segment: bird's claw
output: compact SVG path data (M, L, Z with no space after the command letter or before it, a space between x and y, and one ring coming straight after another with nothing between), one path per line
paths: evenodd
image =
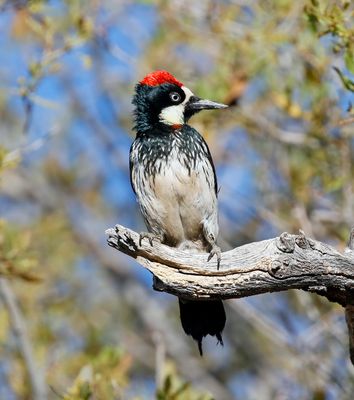
M161 237L152 233L148 232L141 232L139 235L139 244L140 248L142 245L142 241L144 238L148 239L150 246L153 246L153 240L157 240L157 241L161 242Z
M217 259L217 269L218 271L220 267L221 257L221 252L220 247L214 244L209 254L207 261L209 262L213 257L215 255Z

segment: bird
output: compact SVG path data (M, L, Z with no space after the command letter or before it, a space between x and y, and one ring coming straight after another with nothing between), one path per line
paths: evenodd
M132 101L136 136L131 146L129 156L130 180L148 231L140 233L139 245L145 238L152 246L155 241L192 253L209 253L208 261L215 256L219 270L221 258L221 250L217 244L218 228L218 210L217 203L218 187L215 169L209 147L200 133L187 123L194 114L207 109L224 109L226 105L209 100L199 98L188 88L167 71L159 70L150 73L137 83ZM200 355L203 356L202 339L208 335L215 336L218 342L223 345L222 332L226 322L226 314L221 300L192 300L179 297L180 318L184 331L197 342Z

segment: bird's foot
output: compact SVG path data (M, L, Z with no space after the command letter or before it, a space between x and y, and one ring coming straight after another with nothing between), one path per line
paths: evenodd
M162 238L161 235L156 235L152 233L148 232L141 232L139 235L139 245L141 248L142 242L142 241L144 238L148 239L150 245L153 246L153 240L155 240L161 243L162 242Z
M213 244L207 260L209 262L212 258L215 255L217 259L217 269L218 271L220 267L221 257L221 251L220 247L215 244Z

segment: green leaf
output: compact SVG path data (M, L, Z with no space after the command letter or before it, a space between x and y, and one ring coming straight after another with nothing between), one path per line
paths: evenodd
M89 400L91 397L93 393L88 382L83 382L79 389L79 396L80 400Z
M345 52L344 58L345 64L348 70L353 74L354 74L354 51L350 50L352 49L347 49L346 54Z
M354 92L354 81L353 81L344 75L337 67L333 67L334 70L336 71L340 78L345 88L352 92Z

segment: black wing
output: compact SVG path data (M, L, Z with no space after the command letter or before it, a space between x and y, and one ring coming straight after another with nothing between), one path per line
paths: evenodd
M136 144L136 140L135 139L130 148L129 157L129 161L130 179L130 183L133 191L135 195L137 194L135 189L134 186L132 177L133 167L133 152L135 149Z
M217 198L219 190L217 179L215 167L211 154L209 148L207 144L204 140L205 146L207 150L206 154L209 162L211 164L214 176L214 180L215 184L214 184L216 196Z
M204 153L212 168L213 173L214 177L214 186L216 197L218 194L219 189L218 187L217 178L214 163L207 143L204 139L199 133L198 131L191 127L189 127L191 130L192 134L199 143L199 145L202 149Z

